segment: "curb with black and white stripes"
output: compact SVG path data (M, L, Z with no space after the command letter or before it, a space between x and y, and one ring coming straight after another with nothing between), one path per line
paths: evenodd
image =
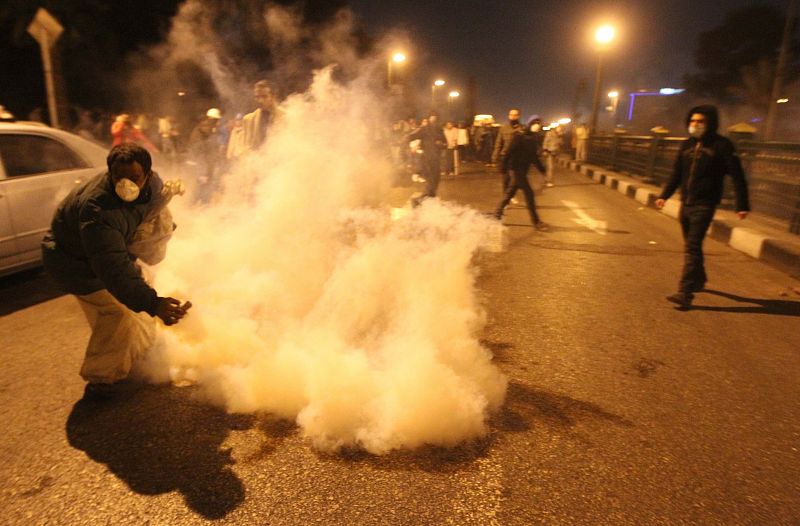
M733 226L723 220L715 218L710 226L708 235L712 238L784 272L796 278L800 278L800 252L795 246L789 246L780 240L771 238L758 230L745 227ZM607 169L584 163L562 158L557 160L561 166L583 174L596 182L636 200L645 206L656 209L655 202L659 194L659 190L642 183L638 183ZM677 220L681 204L678 199L670 198L660 211Z

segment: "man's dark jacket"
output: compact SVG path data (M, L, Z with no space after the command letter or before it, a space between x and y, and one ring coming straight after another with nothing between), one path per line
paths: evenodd
M106 288L119 301L134 311L155 315L157 296L156 291L146 283L127 248L137 229L157 201L151 197L159 195L163 183L155 172L149 177L149 181L136 200L130 203L124 201L116 195L109 173L97 176L76 188L61 202L54 215L50 230L41 243L45 268L70 294L85 295Z
M447 142L442 128L437 124L426 124L411 132L407 137L407 141L420 140L423 156L432 159L439 159L441 152L446 146Z
M503 171L510 169L509 159L509 155L511 148L515 141L524 131L522 125L517 122L516 124L507 123L500 126L493 150L492 159L492 163L496 164Z
M667 199L680 187L681 193L681 200L684 205L693 205L697 204L717 206L722 198L724 177L726 173L732 178L736 196L736 211L750 211L747 186L740 160L731 141L717 133L718 123L718 116L716 108L712 106L699 106L691 109L686 120L687 126L692 114L699 113L706 116L706 133L699 139L692 137L680 144L672 175L658 198Z

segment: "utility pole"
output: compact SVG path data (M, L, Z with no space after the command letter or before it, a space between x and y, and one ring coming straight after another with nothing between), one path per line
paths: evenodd
M775 123L777 116L778 104L777 100L782 96L783 84L793 29L796 6L796 0L790 0L787 12L787 16L782 37L782 43L775 74L765 127L764 140L773 140Z

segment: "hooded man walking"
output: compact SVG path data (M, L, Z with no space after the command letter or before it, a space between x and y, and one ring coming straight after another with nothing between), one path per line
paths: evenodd
M158 215L164 205L162 180L151 169L151 158L146 149L134 144L124 144L111 149L107 159L108 172L99 175L76 188L63 200L55 212L50 230L42 242L43 261L46 269L67 292L75 295L92 329L80 375L88 382L84 397L103 398L115 393L115 383L127 377L134 361L151 349L155 337L155 324L152 317L157 316L167 325L175 324L183 318L190 304L181 305L178 299L159 296L145 280L132 252L138 228L145 221Z
M685 309L690 307L695 293L703 289L707 280L702 249L702 243L722 196L724 176L729 175L733 181L736 197L736 211L740 219L745 219L750 211L746 180L740 160L731 141L717 133L719 119L717 108L708 104L690 109L686 121L690 137L680 145L672 175L655 203L658 208L662 208L667 200L679 187L681 191L681 206L679 217L685 244L685 256L683 269L677 293L667 297L669 301L676 303Z

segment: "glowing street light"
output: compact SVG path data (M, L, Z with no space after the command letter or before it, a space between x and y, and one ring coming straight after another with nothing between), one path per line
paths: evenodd
M608 25L603 25L596 30L595 35L595 39L598 44L603 45L610 43L614 39L615 35L615 27Z
M399 65L403 63L407 60L407 56L402 52L395 52L391 57L388 63L387 82L390 87L394 84L393 80L393 64Z
M431 107L432 109L436 106L435 97L436 88L439 87L443 86L446 84L445 80L440 79L436 79L433 83L431 87Z
M592 108L592 115L590 127L590 133L595 135L597 127L598 110L600 101L600 91L602 83L603 52L613 40L616 32L614 27L609 25L603 25L595 30L595 40L597 44L598 56Z
M460 96L460 92L456 90L453 90L449 92L448 97L448 114L449 112L451 119L452 117L452 106L454 99L456 99Z

